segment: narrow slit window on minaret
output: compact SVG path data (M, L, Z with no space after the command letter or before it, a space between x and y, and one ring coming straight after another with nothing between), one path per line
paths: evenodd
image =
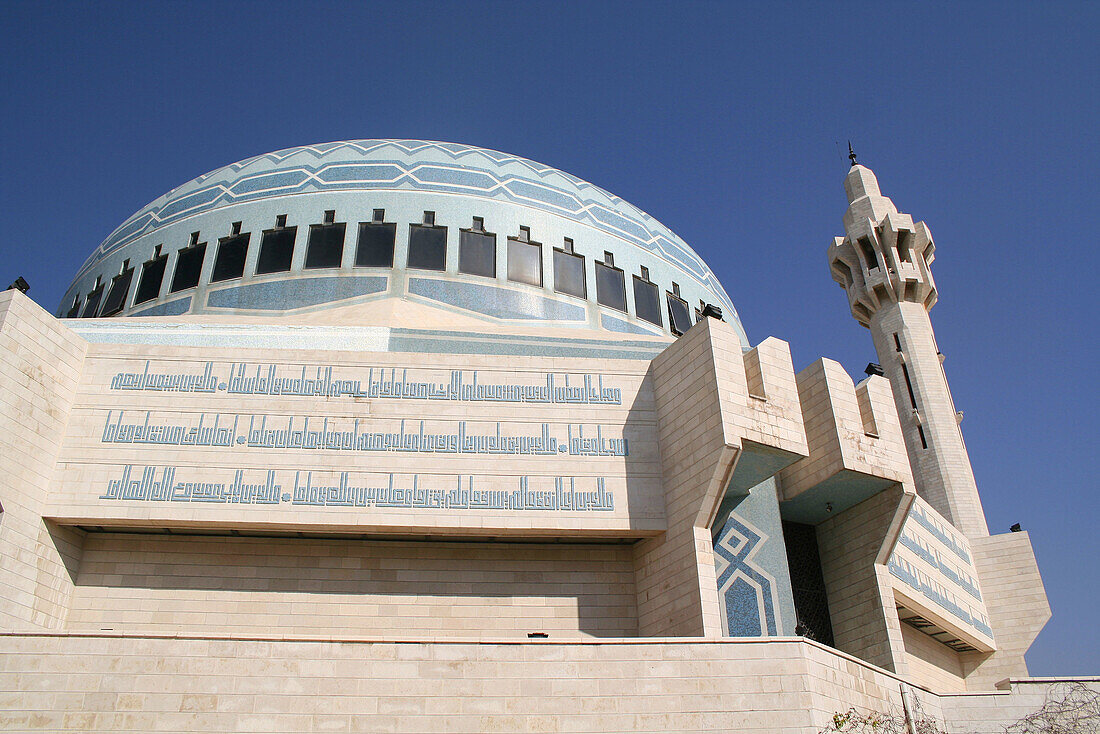
M902 352L902 348L898 334L894 332L893 339L895 344L896 352L900 353Z
M902 363L902 370L912 407L915 411L918 407L915 398L914 390L911 381L909 373L906 365Z
M875 250L870 240L866 237L860 237L858 240L859 245L866 261L868 270L878 268L878 262Z
M917 428L919 437L921 441L922 447L923 449L927 449L928 447L925 434L922 426L918 425Z

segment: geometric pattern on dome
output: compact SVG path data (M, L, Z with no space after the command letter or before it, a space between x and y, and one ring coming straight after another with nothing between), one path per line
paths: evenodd
M82 266L78 278L109 253L144 235L187 217L233 204L280 196L327 191L368 190L416 190L462 194L518 203L558 214L622 238L686 269L723 301L722 305L737 319L736 310L712 271L684 241L650 215L597 186L555 168L499 151L452 143L415 140L352 140L293 147L257 156L214 170L174 189L142 208L111 233Z

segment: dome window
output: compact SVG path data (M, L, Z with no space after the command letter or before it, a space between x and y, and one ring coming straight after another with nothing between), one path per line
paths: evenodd
M447 228L435 225L435 211L424 211L423 224L410 224L410 235L408 255L408 268L415 269L446 271L446 250Z
M241 233L242 222L235 222L232 226L232 230L230 236L220 239L216 257L210 282L219 282L243 277L250 237L250 233Z
M144 263L133 304L138 305L158 298L166 270L167 254L161 254L161 246L158 244L151 259Z
M496 278L496 235L485 231L483 218L474 216L470 229L460 229L459 260L458 268L460 273L469 274L492 278Z
M622 270L614 266L614 257L612 253L605 251L603 262L595 261L597 303L623 312L627 311L625 280L625 275Z
M385 223L385 209L373 209L372 222L360 222L355 260L355 267L382 267L393 268L396 231L396 223Z
M648 268L642 266L640 275L633 276L633 285L636 314L639 318L659 326L663 326L660 306L659 291L658 286L650 282Z
M508 237L508 256L507 275L509 281L523 283L541 287L543 283L543 275L541 243L535 242L530 239L530 227L521 226L518 237Z
M66 314L66 318L74 318L78 316L80 307L81 301L79 293L78 292L74 298L73 304Z
M692 325L690 312L687 302L680 295L680 289L678 284L674 282L672 291L666 293L670 327L671 332L678 336L687 332Z
M199 281L206 251L206 243L198 243L199 232L194 232L187 247L179 250L175 269L169 293L173 293L196 287Z
M84 306L81 316L83 318L88 318L95 317L103 294L103 286L101 282L101 278L97 276L94 288L89 293Z
M329 210L325 212L323 224L315 224L310 226L304 269L332 268L339 268L342 262L346 227L346 222L335 223L335 210Z
M554 288L556 292L572 295L583 299L587 299L584 257L574 252L574 244L572 239L565 237L563 248L555 248L553 253L554 275Z
M129 261L125 260L120 273L113 279L104 304L102 316L110 316L121 312L125 306L125 302L135 269L129 267Z
M284 272L288 272L291 266L297 227L286 227L286 215L279 215L276 219L275 228L263 231L261 241L256 273L261 274Z

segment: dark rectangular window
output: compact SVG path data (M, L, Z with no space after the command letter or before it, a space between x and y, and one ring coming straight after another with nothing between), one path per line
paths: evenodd
M341 266L346 228L345 222L320 225L311 225L310 230L304 267L308 269L325 268L337 268Z
M374 222L363 222L359 224L359 231L355 262L355 267L393 267L396 230L396 223ZM376 214L382 211L376 209Z
M446 270L446 246L447 228L428 225L420 225L412 224L410 228L410 235L407 267L415 269L442 271Z
M625 276L622 270L601 262L595 262L597 303L625 312L627 311L625 283Z
M72 306L68 311L65 318L73 318L78 317L81 303L79 293L74 297L74 302Z
M211 279L211 282L216 282L239 278L243 276L250 238L250 233L244 233L220 239Z
M256 273L263 274L289 271L291 267L297 226L263 231L262 235Z
M636 313L639 318L659 326L663 326L659 298L659 291L657 286L637 276L633 276L633 283Z
M897 232L897 248L900 260L908 263L912 263L911 251L909 245L909 239L910 231L902 229Z
M165 272L168 256L164 255L146 262L143 267L134 301L135 305L156 299L159 295Z
M508 238L508 249L507 276L509 281L531 284L537 286L541 286L543 282L541 247L540 243L525 241L513 238Z
M687 332L692 326L691 318L688 304L681 298L670 292L666 293L670 326L670 330L676 335L680 335Z
M122 311L125 306L126 295L128 293L134 271L133 268L127 268L119 275L115 277L112 281L110 289L104 303L103 311L101 315L106 316L110 316Z
M171 284L170 294L197 286L200 277L206 249L206 243L180 250L178 255L176 267Z
M462 229L460 233L458 272L494 278L496 277L496 235L492 233L481 232Z
M95 317L103 294L103 285L97 285L88 295L81 317L86 318Z
M865 237L861 237L857 240L866 261L868 270L878 268L878 262L875 250L870 240Z
M586 279L583 256L562 250L555 249L553 254L554 274L554 283L555 291L575 296L583 299L587 297L586 288Z

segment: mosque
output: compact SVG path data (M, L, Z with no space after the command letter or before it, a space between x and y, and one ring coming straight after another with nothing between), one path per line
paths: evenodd
M990 536L928 312L937 300L932 233L883 196L873 171L854 161L843 183L850 204L823 263L846 292L850 314L870 331L879 359L858 384L829 358L795 370L787 344L775 337L750 345L734 304L700 255L655 218L593 184L525 158L458 144L412 140L353 140L284 149L225 166L173 189L128 218L91 253L52 315L15 288L0 293L0 439L5 469L0 485L0 692L0 729L119 731L673 731L818 732L849 707L932 716L951 732L994 731L1040 704L1051 680L1028 678L1023 656L1051 614L1026 531Z

